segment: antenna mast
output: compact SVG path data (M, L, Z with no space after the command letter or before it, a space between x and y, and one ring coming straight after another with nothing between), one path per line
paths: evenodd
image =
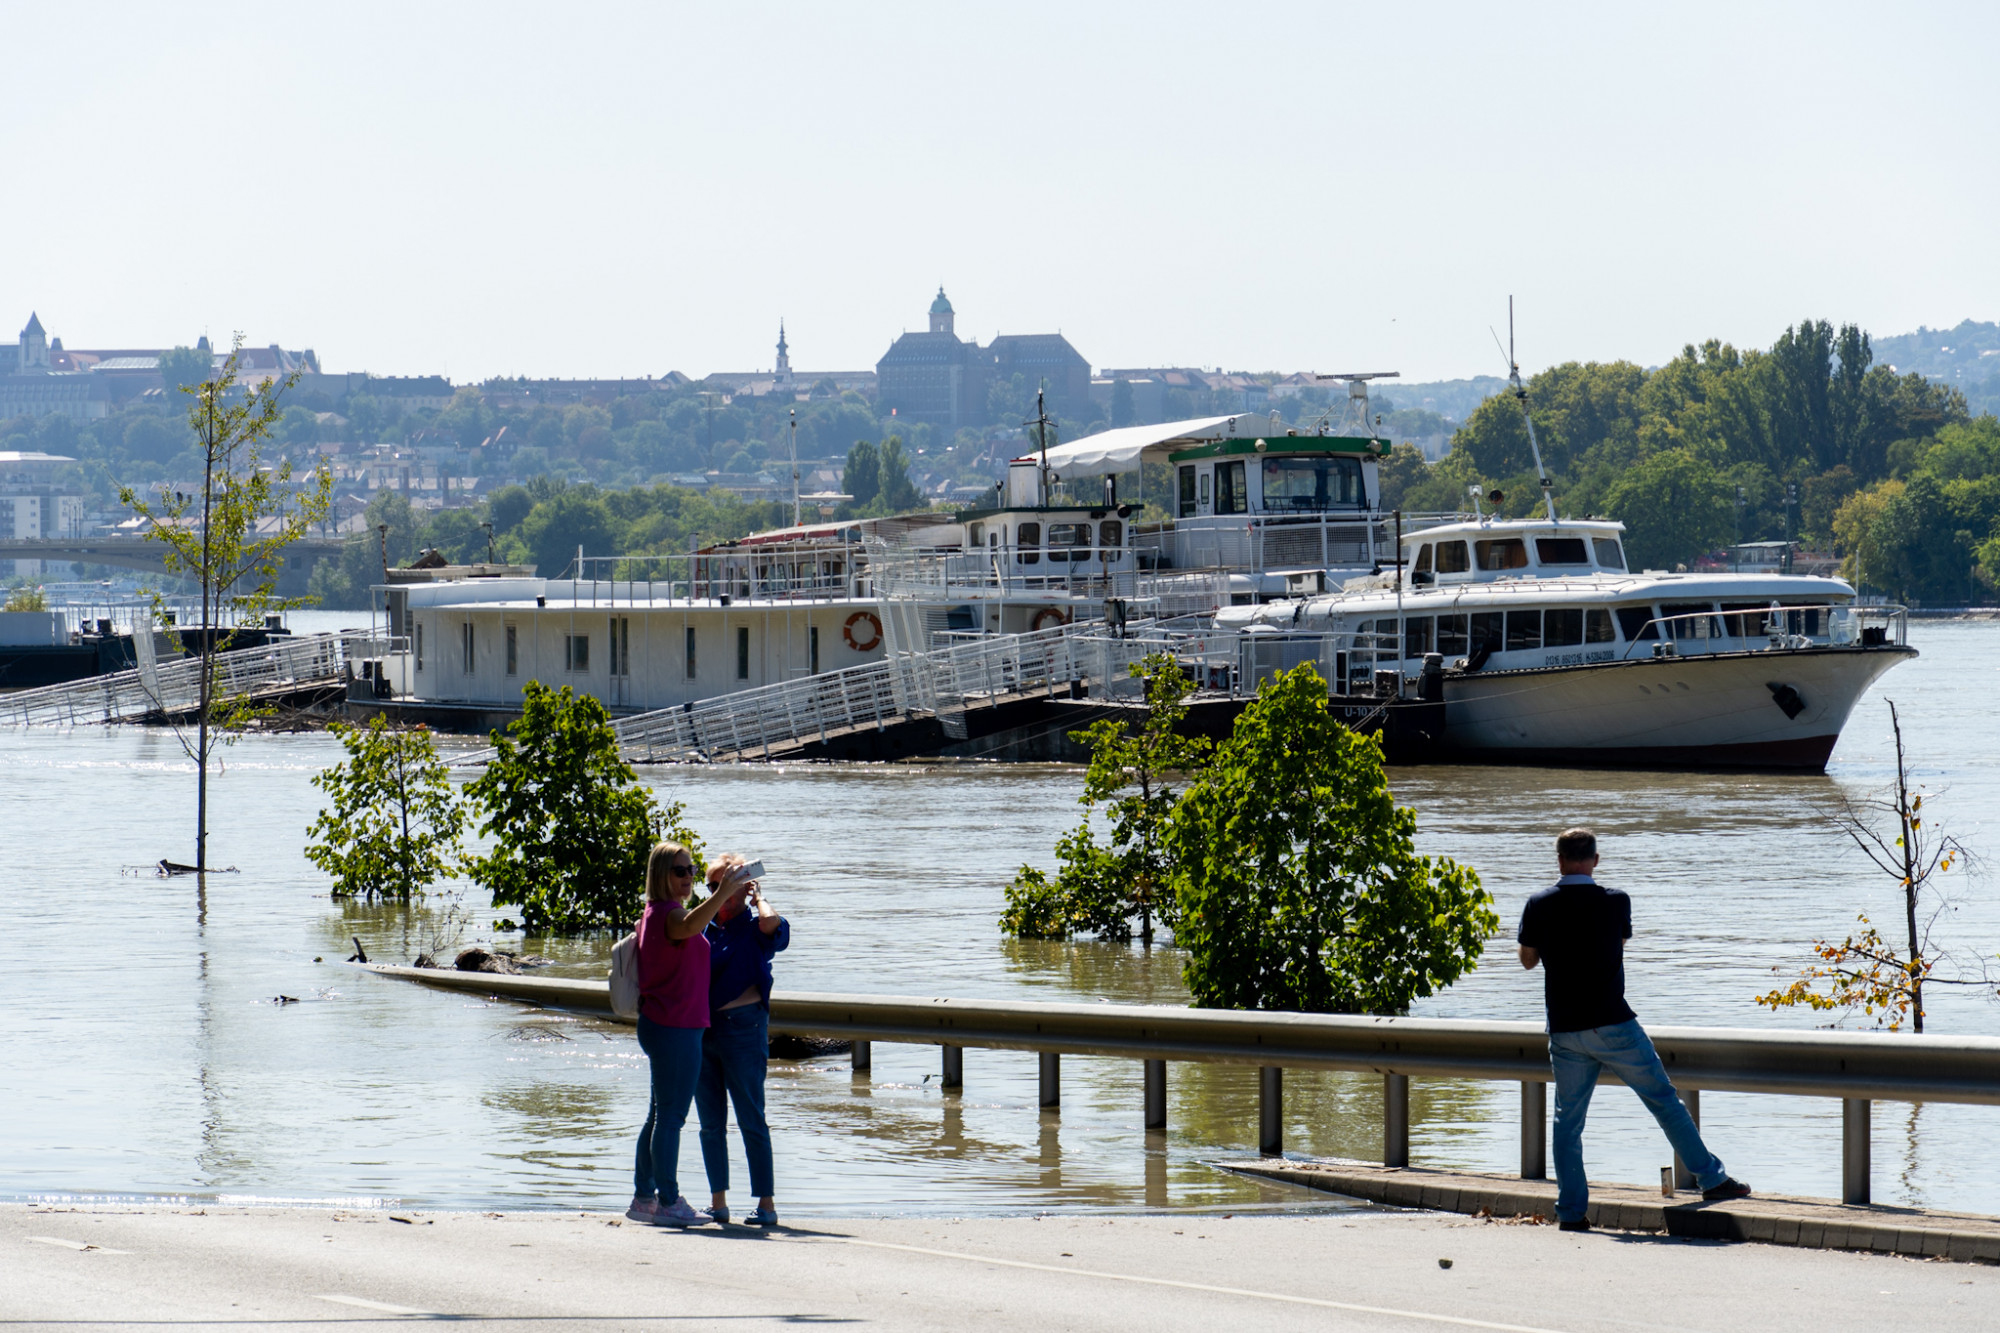
M1044 378L1037 390L1037 415L1032 424L1037 426L1040 455L1040 471L1043 505L1049 503L1049 480L1047 460L1047 431L1050 421L1047 415L1044 402L1046 382Z
M1510 382L1522 412L1544 501L1547 517L1553 522L1559 522L1553 505L1552 492L1553 484L1543 464L1528 404L1528 396L1520 376L1514 352L1514 321L1513 298L1509 296L1509 337L1506 352Z
M797 422L795 407L790 412L789 430L794 508L794 528L801 526L801 509L799 485L800 477L796 441Z

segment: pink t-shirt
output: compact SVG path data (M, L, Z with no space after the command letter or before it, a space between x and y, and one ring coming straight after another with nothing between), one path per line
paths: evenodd
M702 1029L709 1026L710 947L702 932L682 941L671 940L664 925L673 905L665 902L649 902L636 929L641 1016L654 1023L665 1027Z

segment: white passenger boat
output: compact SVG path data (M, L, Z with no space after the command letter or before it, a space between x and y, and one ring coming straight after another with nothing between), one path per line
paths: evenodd
M1888 669L1916 653L1906 642L1907 616L1901 607L1859 607L1852 587L1840 579L1772 574L1690 574L1627 570L1619 522L1553 520L1472 522L1435 527L1405 538L1400 562L1382 575L1350 580L1338 594L1222 610L1217 623L1256 632L1334 638L1336 684L1350 691L1438 693L1446 704L1446 752L1467 758L1657 766L1823 769L1856 700Z

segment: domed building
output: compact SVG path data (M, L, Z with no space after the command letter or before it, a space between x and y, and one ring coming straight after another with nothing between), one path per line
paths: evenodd
M1049 411L1057 417L1081 415L1088 409L1090 363L1060 334L1000 335L984 349L974 340L960 340L955 333L955 310L941 285L928 311L928 331L903 333L877 364L878 405L896 409L897 416L951 430L986 422L987 389L993 379L1021 375L1031 391L1045 382Z

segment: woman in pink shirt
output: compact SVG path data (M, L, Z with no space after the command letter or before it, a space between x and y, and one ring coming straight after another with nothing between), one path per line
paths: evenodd
M703 930L720 909L747 886L724 881L699 906L688 909L696 869L691 852L678 843L662 842L653 848L647 866L645 911L635 931L641 996L637 1035L651 1067L651 1099L647 1118L638 1140L635 1158L635 1196L626 1216L655 1225L683 1227L705 1221L681 1196L676 1183L680 1137L700 1075L703 1057L703 1034L709 1023L710 949Z

